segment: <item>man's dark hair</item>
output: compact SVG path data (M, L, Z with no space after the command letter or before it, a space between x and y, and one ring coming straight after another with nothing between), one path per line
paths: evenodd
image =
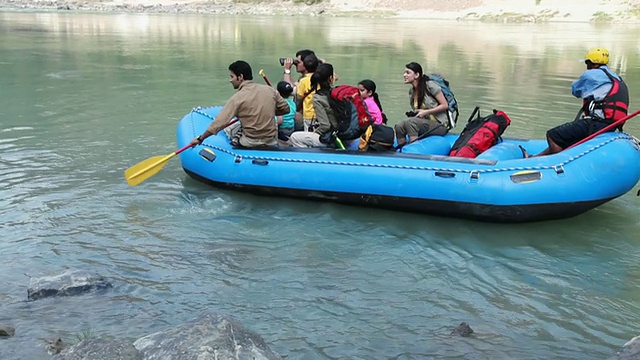
M310 55L315 55L314 51L307 49L303 49L305 50L300 50L296 52L295 57L296 55L296 59L299 55L301 58L303 62L307 56Z
M315 72L317 70L319 63L319 61L315 54L311 54L304 58L304 59L303 63L306 70L311 73Z
M243 75L244 80L251 80L253 79L251 66L246 62L242 60L238 60L230 64L228 69L232 72L237 76Z

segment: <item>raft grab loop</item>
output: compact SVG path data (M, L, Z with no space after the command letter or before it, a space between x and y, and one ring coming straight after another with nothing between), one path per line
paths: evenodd
M453 178L455 177L455 173L454 172L442 171L436 171L435 174L435 176L445 178Z
M538 171L521 171L523 172L518 172L511 175L510 176L511 181L514 183L529 183L541 180L542 179L542 175L543 174Z
M200 150L199 154L203 159L207 161L212 162L216 159L216 155L215 155L214 151L208 148L202 148L204 149Z

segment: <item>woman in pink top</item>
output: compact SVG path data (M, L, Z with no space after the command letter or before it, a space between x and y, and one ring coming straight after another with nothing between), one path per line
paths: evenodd
M382 111L382 107L380 103L378 95L376 92L376 85L374 81L366 79L358 83L358 87L360 94L366 105L368 110L374 121L374 124L386 124L387 120L386 116Z

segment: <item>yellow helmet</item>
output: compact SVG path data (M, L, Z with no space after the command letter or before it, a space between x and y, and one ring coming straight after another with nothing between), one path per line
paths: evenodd
M603 48L593 48L589 50L588 50L583 61L587 61L588 60L595 64L607 65L609 61L609 52L607 49Z

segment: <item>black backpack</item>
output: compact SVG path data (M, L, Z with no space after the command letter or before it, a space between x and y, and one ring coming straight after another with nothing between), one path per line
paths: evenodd
M395 133L393 128L385 125L371 124L365 131L360 138L358 149L361 151L378 151L376 152L390 151L394 150Z
M364 102L359 93L358 88L348 85L341 85L332 89L329 99L329 104L333 111L338 123L338 127L336 136L341 140L350 140L358 138L362 133L373 121Z

